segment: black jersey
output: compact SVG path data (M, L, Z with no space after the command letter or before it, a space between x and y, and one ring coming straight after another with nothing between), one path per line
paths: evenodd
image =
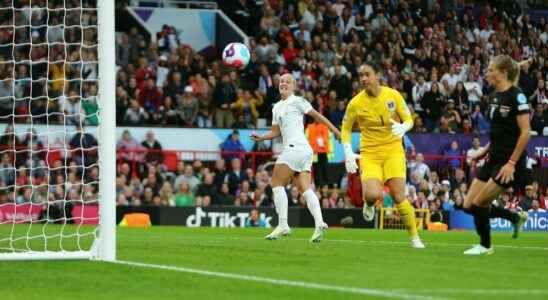
M517 116L521 114L528 114L530 110L527 97L520 88L514 86L503 92L494 92L490 98L490 109L489 114L491 121L490 144L490 149L489 154L492 159L498 161L507 161L510 157L517 143L520 133L520 129L517 122ZM522 155L524 157L525 151Z

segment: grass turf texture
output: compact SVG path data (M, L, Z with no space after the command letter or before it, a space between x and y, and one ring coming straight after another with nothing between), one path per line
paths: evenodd
M330 228L322 244L311 244L307 241L313 229L294 229L291 236L275 242L262 239L269 231L265 229L155 227L148 229L119 228L118 233L118 249L117 258L121 260L287 280L377 290L397 293L396 298L410 296L446 299L548 299L548 287L544 281L548 276L548 233L525 233L517 240L511 240L511 233L493 233L495 255L480 257L465 257L460 253L478 240L474 232L452 232L446 233L420 232L427 246L424 250L410 249L405 231L385 231ZM155 269L90 261L22 261L18 262L0 262L0 277L4 285L1 299L239 299L386 299L391 297L378 296L287 286ZM11 226L0 226L1 237L5 237ZM26 232L19 225L16 231Z

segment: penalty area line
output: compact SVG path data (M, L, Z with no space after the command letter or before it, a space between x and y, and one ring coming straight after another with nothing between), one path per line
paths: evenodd
M181 267L166 265L154 264L130 261L117 260L109 263L145 268L164 270L206 276L248 281L284 286L298 287L308 289L322 290L355 294L384 297L394 299L425 300L440 300L448 298L443 298L413 294L406 291L400 292L385 290L349 287L325 284L301 281L286 280L264 277L230 273L212 271L190 268Z

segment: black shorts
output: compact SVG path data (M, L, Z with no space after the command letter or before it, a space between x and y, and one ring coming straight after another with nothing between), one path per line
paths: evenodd
M524 189L525 185L527 185L527 175L526 162L525 158L521 158L515 165L514 179L508 183L502 184L499 179L495 179L500 170L508 161L488 159L485 163L480 169L477 175L477 179L486 182L491 179L500 186L506 189L507 188L512 187L516 191L520 191Z

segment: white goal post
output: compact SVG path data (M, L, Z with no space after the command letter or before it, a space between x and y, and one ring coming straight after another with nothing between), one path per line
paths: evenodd
M116 146L115 88L116 84L115 45L115 0L12 0L10 7L0 7L0 16L8 16L0 21L0 39L9 36L10 40L0 40L0 141L10 141L6 144L0 144L0 260L91 259L109 261L116 260ZM97 141L90 147L83 142L89 132ZM77 111L70 113L70 105L77 103ZM79 20L80 24L70 24L69 20ZM89 159L88 153L93 153L95 159ZM87 107L96 107L90 114ZM51 159L55 155L61 156L58 160ZM87 40L92 35L96 41ZM60 92L53 93L52 86Z

